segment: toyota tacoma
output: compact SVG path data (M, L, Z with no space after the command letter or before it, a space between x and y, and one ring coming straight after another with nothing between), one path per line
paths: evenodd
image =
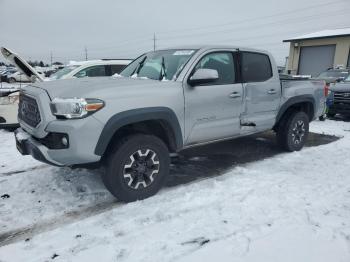
M196 46L154 51L141 55L130 64L118 75L103 78L79 79L34 83L23 88L20 94L18 118L21 127L15 131L17 149L24 155L30 154L39 161L58 166L81 167L103 166L105 170L102 176L106 188L119 200L128 202L146 198L155 194L165 182L169 174L170 156L187 148L248 135L272 129L276 132L278 142L286 151L299 151L307 139L309 128L309 122L324 114L326 93L324 81L312 80L280 80L277 67L271 54L265 51L227 46Z

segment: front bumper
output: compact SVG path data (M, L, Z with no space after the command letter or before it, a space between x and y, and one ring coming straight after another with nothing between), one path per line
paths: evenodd
M60 121L58 120L48 123L45 128L46 136L42 138L33 135L23 126L15 131L17 149L24 155L32 155L36 160L58 166L70 166L81 165L99 162L102 157L97 155L94 152L100 133L101 134L103 126L92 116L84 119L68 120ZM46 143L49 134L57 133L66 134L70 145L66 148L58 149L59 148L54 149L55 144L50 143Z
M342 103L343 104L337 103L333 103L335 104L330 105L328 109L328 113L335 114L340 113L338 114L350 115L350 104Z
M15 130L15 132L16 146L18 151L23 155L30 155L35 159L42 162L52 165L59 166L63 166L63 164L61 164L52 159L48 154L48 148L42 145L35 140L27 133L20 128L19 128Z
M102 123L92 116L80 119L68 119L64 120L58 119L51 113L50 104L51 100L45 90L36 87L26 86L22 91L22 95L29 97L36 101L36 105L26 103L32 108L36 106L34 111L38 110L40 114L39 122L32 124L20 116L19 121L21 128L16 131L16 140L18 140L18 148L21 153L31 155L37 160L59 166L69 166L82 165L99 162L102 157L95 154L94 152L98 140L103 128ZM52 134L62 134L66 135L69 142L67 147L59 147L59 141L55 139L49 139ZM33 120L32 111L28 111L29 120Z

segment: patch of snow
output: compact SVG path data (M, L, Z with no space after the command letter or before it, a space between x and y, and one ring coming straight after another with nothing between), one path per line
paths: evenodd
M129 78L138 79L142 79L146 80L150 78L146 77L140 77L136 74L134 74Z
M15 136L19 142L20 141L26 140L30 138L30 135L23 131L21 131L17 133L16 132Z
M121 74L115 73L116 74L112 75L112 77L119 78L124 77L120 75Z
M350 122L325 120L311 123L310 128L312 132L343 136L339 141L316 147L305 148L299 152L279 154L261 161L235 166L224 175L185 185L172 188L165 188L152 198L128 204L121 204L103 213L90 216L71 224L62 225L22 241L0 247L0 261L47 261L53 258L58 261L211 261L251 261L345 262L350 261L350 131ZM74 171L64 168L49 167L10 176L0 176L1 192L9 192L10 198L0 199L0 225L6 225L6 229L15 228L17 224L26 225L31 222L39 225L44 218L56 216L58 220L72 206L94 204L102 199L112 199L103 187L99 178L87 171ZM18 169L22 169L26 158L14 153L14 141L5 143L6 147L0 147L0 159ZM6 141L10 139L8 133L0 131L0 139ZM34 202L39 196L43 205ZM35 190L32 197L29 190ZM67 180L75 181L70 184Z

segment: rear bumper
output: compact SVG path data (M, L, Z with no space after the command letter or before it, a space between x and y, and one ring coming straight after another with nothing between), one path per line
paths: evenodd
M17 122L17 124L7 124L6 122L2 122L2 118L0 116L0 129L12 129L17 128L20 126Z
M4 105L0 105L0 127L4 127L12 125L15 126L17 125L18 126L17 114L18 110L18 104L16 103L12 104Z

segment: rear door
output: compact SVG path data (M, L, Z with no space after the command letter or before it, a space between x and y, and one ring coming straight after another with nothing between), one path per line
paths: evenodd
M279 78L277 75L277 70L272 69L276 66L270 62L271 60L268 55L262 53L252 52L246 52L244 51L240 53L241 74L243 83L244 95L244 107L241 119L241 124L244 126L252 126L255 131L265 130L273 127L280 103L281 93L281 87ZM242 129L242 133L249 130Z
M187 137L186 144L193 144L231 137L240 133L240 123L239 119L241 111L242 99L242 84L238 82L237 73L238 64L234 51L209 51L198 59L188 78L199 68L214 69L218 71L219 79L212 83L195 86L189 86L186 81L184 83L186 131Z

